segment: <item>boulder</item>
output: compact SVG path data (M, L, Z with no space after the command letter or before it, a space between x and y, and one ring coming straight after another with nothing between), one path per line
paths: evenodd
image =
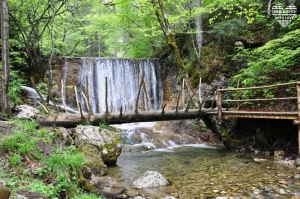
M54 143L58 146L60 147L69 146L71 145L73 140L69 132L68 133L68 129L62 127L58 127L55 131L54 138Z
M16 118L23 119L33 119L37 117L37 114L40 114L40 111L33 107L26 105L20 105L16 107L16 110L19 111L19 112L16 117Z
M99 195L103 196L107 198L132 198L134 194L130 194L130 197L128 194L127 189L122 182L115 178L107 176L95 176L93 175L89 181L89 182L91 189L90 191Z
M85 144L80 146L79 149L82 152L87 160L87 161L85 164L82 172L85 178L90 178L92 174L97 175L105 175L107 172L107 167L104 163L101 157L101 152L99 152L95 146L89 144Z
M135 180L132 184L133 187L141 189L142 188L151 188L161 186L165 186L169 184L168 180L165 178L159 173L155 171L148 171L142 175Z
M121 137L119 133L110 131L99 127L93 126L79 126L74 129L74 133L75 143L78 146L86 145L86 144L95 146L101 156L101 157L105 164L115 164L117 161L117 159L121 153L122 149L121 141Z

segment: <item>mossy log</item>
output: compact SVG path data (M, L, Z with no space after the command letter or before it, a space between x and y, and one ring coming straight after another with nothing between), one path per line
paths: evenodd
M75 127L79 124L86 122L88 122L93 125L97 125L98 126L101 122L105 122L107 124L117 124L139 122L159 121L174 120L191 119L207 117L209 116L208 112L212 110L207 110L189 109L191 110L167 111L164 112L160 111L153 111L133 112L119 113L105 114L84 115L83 119L80 114L58 114L54 115L52 114L46 115L42 115L38 116L37 121L42 125L52 126L53 125L57 126L70 127Z

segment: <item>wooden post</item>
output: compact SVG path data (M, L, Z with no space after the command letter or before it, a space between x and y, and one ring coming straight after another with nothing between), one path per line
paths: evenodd
M40 92L37 90L36 85L34 81L34 79L35 78L31 77L31 81L34 89L35 89L41 100L41 104L43 104L44 108L48 114L49 112L50 114L50 110L47 106L47 105Z
M202 103L205 101L209 94L217 84L219 82L216 82L206 94L203 99L201 105L200 103L199 110L203 109L202 108ZM219 87L218 88L219 90Z
M81 119L85 119L84 118L82 111L82 108L80 102L78 104L80 115L81 115Z
M182 104L184 107L185 103L185 98L184 89L185 85L185 81L183 78L182 89Z
M61 93L63 105L66 113L68 113L66 106L64 95L64 90L65 86L63 81L61 78Z
M105 77L105 98L106 110L105 112L108 116L109 111L108 110L108 90L107 77Z
M139 84L139 88L137 96L135 105L135 109L134 112L137 113L138 111L138 102L140 94L141 88L143 83L143 79L140 79Z
M177 113L179 102L179 101L183 88L181 88L181 90L178 95L177 100L176 107L176 111Z
M91 107L89 95L89 85L88 78L86 75L86 91L87 105L89 108L88 107L89 115L93 115L93 113Z
M189 106L189 105L191 102L197 90L197 88L196 88L193 93L190 99L187 104L185 112L186 111L187 113Z
M300 82L297 82L297 97L298 113L298 120L300 120ZM298 155L300 155L300 125L298 125Z
M143 85L144 91L146 95L149 105L150 109L148 110L152 110L152 105L150 97L148 90L148 87L144 77L142 78L143 82Z
M214 102L217 94L216 90L211 100L211 109L213 109Z
M201 83L201 78L200 76L199 83L199 99L200 105L202 105L201 94L201 87L202 81ZM201 109L201 108L200 107L200 109Z
M58 108L56 104L52 94L51 89L50 87L52 87L48 84L47 83L48 93L49 97L51 101L52 101L55 108L58 114L60 113ZM48 79L49 78L46 78L46 82L49 82Z
M240 102L237 102L237 110L239 110L240 106ZM240 80L239 78L237 85L237 88L239 88ZM228 108L228 107L227 106L227 108Z
M222 97L221 92L217 91L217 102L216 100L218 111L218 125L222 125Z
M85 99L86 105L88 112L89 113L90 113L90 109L89 111L90 107L88 105L88 100L84 93L81 91L81 93L84 99Z
M76 86L72 87L74 88L75 97L77 105L78 110L80 110L79 104L77 91L77 87Z

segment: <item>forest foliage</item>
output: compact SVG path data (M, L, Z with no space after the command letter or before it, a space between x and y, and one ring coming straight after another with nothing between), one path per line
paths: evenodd
M10 30L10 65L11 69L9 91L10 105L14 106L22 103L20 96L20 85L28 84L27 80L29 76L35 74L48 63L51 65L51 56L111 57L146 58L153 57L162 59L170 67L176 68L177 64L176 59L169 48L165 36L155 13L155 9L150 0L8 0ZM268 3L286 5L292 3L285 0L268 1L262 0L201 0L201 7L196 8L193 0L163 0L169 23L181 56L193 86L198 86L200 76L203 82L209 83L224 76L230 78L230 86L236 86L239 80L244 87L278 83L300 81L300 33L299 2L294 2L298 10L294 18L288 26L282 27L270 13ZM59 198L63 192L74 198L84 198L78 191L79 178L76 174L76 170L81 168L84 161L82 154L72 147L68 147L64 149L57 148L51 156L47 157L37 150L37 143L42 142L53 142L53 134L43 129L37 129L35 123L30 122L14 121L18 129L14 134L3 139L0 145L0 152L8 155L13 171L7 175L0 172L0 177L8 181L8 187L19 185L20 190L27 186L31 191L41 193L50 198ZM203 43L201 56L197 58L196 39L197 31L195 21L200 14L202 18L202 25ZM31 174L24 164L25 159L41 162L34 174L37 179L33 182L29 180ZM56 186L50 183L46 185L42 179L54 180L55 176ZM265 90L264 97L272 97L273 93L269 90ZM244 97L253 97L254 93L245 92ZM237 47L235 42L240 42L241 46ZM95 198L90 195L85 198ZM21 180L16 173L20 174Z
M150 0L34 0L30 1L24 0L8 0L10 29L10 63L13 76L10 86L10 99L13 106L21 102L16 97L19 90L19 85L24 83L23 79L13 82L18 79L14 77L30 73L36 73L53 55L58 56L111 57L126 57L130 58L155 57L163 59L170 65L177 65L174 57L169 49L158 20L155 15L155 10ZM264 67L264 74L272 70L271 63L277 63L275 69L279 71L284 67L296 65L297 51L292 45L283 47L268 41L282 37L293 43L294 39L298 40L295 30L299 29L299 15L295 16L293 21L286 27L282 27L272 15L268 16L270 11L267 1L241 0L202 0L199 8L195 7L194 1L186 0L163 0L170 25L187 71L192 79L193 86L198 85L200 75L203 81L208 83L223 76L230 77L236 74L241 68L242 62L247 62L247 65L259 68ZM196 58L195 41L197 31L195 25L195 19L198 14L202 16L202 33L204 37L201 58ZM231 81L235 83L238 78L243 80L243 85L251 86L256 82L263 84L268 81L255 80L255 74L250 73L251 68L245 69ZM273 5L290 5L289 1L281 0L271 1ZM241 40L245 48L236 50L234 43ZM278 82L290 80L286 78L278 80ZM294 2L295 6L299 7L299 2ZM295 73L293 81L298 77ZM266 75L261 79L268 79Z

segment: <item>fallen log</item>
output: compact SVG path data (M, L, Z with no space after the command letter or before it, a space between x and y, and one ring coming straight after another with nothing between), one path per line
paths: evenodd
M175 111L165 111L163 114L162 111L153 111L133 112L135 111L121 113L99 114L90 115L89 123L93 125L99 125L99 123L104 122L108 124L117 124L139 122L161 121L170 120L195 119L196 118L208 117L210 115L209 112L214 112L210 109L206 110L191 109L187 111L183 110ZM51 125L66 127L75 127L80 124L87 122L89 117L88 114L83 114L83 119L80 114L73 114L67 113L65 114L55 114L41 115L37 117L37 121L42 125L53 126Z

